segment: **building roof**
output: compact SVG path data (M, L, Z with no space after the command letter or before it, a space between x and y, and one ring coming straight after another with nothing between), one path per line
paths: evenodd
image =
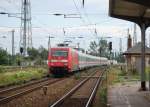
M150 3L149 0L126 0L126 1L132 2L146 6L150 7Z
M138 3L133 2L133 0L129 1L131 0L109 0L109 15L112 17L121 19L131 21L136 23L140 25L144 22L146 25L146 27L150 26L150 8L147 6L141 4L144 2L140 3L138 1ZM148 3L149 5L149 0ZM143 0L139 0L141 1Z
M122 54L124 55L140 55L141 53L141 43L137 43L136 45L131 48L130 48L126 51ZM149 49L146 45L145 48L145 53L146 55L150 55L150 47Z

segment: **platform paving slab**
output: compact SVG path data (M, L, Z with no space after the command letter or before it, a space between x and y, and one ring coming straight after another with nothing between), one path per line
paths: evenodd
M150 107L150 91L139 91L140 83L141 82L129 82L121 84L120 83L109 87L108 90L108 106L111 107Z

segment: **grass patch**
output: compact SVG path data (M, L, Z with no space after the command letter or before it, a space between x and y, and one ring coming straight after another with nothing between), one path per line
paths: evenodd
M100 95L99 93L100 97L101 103L105 105L107 104L107 88L106 87L102 87L100 90Z
M5 67L1 66L0 67L0 73L2 73L6 72L6 71Z
M107 78L107 84L109 85L113 85L115 83L119 82L118 75L118 71L119 73L118 69L114 68L110 68L107 72L108 72L107 76L108 80Z
M42 77L47 75L47 71L44 69L40 68L36 69L36 68L34 69L30 69L21 71L13 72L9 72L1 73L0 78L0 87L8 86L11 85L15 85L24 83L31 80L38 79L42 78Z
M107 88L105 87L103 87L100 92L101 103L106 105L107 103Z
M108 84L111 85L115 84L116 83L120 83L124 84L124 82L128 82L141 80L140 79L140 77L138 73L131 74L127 74L127 73L124 69L120 69L120 67L113 67L109 69L108 78Z
M98 96L99 98L98 100L99 104L98 102L97 106L94 107L107 107L107 78L103 78L101 85L99 85ZM103 76L106 77L106 74Z

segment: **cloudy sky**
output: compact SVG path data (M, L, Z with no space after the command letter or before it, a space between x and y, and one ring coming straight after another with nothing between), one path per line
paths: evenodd
M82 0L31 0L32 25L32 29L33 47L37 48L41 45L47 48L48 37L49 35L54 37L56 37L51 40L51 45L54 46L58 43L62 42L69 39L75 44L80 43L80 47L87 49L91 40L96 40L101 37L113 37L109 39L107 40L113 42L113 49L115 50L119 50L119 39L121 36L123 43L123 50L127 49L126 48L126 43L127 31L128 27L130 29L130 33L133 34L133 23L126 21L121 20L112 18L108 16L109 0L85 0L85 6L83 9L82 4ZM16 53L19 49L20 33L20 28L21 22L19 18L9 17L6 15L0 15L0 47L2 47L10 52L11 50L11 29L15 29L15 47ZM21 11L21 1L23 0L1 0L0 7L0 12L16 13L20 13ZM54 16L55 13L68 14L76 14L82 18L65 18L62 16ZM95 28L97 31L97 36L95 33ZM138 35L138 40L140 40L140 36ZM65 34L64 36L63 29L65 30ZM6 39L1 37L6 36ZM84 38L76 38L79 37L81 36ZM75 38L68 38L70 37L77 37ZM139 35L139 27L138 29L138 33Z

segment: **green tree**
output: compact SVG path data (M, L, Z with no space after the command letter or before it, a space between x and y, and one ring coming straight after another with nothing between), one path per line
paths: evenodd
M123 55L121 54L123 53L118 52L120 53L115 52L111 52L110 54L110 50L109 50L107 41L103 39L100 39L100 40L97 44L96 41L92 41L90 44L90 49L89 50L91 55L97 56L106 57L109 59L111 58L113 60L117 60L117 62L119 62L124 63L125 61L125 59Z
M115 58L118 62L123 63L125 62L125 59L123 55L121 55L123 54L119 52L116 56L116 58Z
M100 39L98 46L99 46L98 51L99 49L99 56L103 57L107 57L108 58L110 54L110 52L108 48L108 44L106 40L102 39Z
M90 44L90 48L89 51L90 49L90 54L96 56L98 55L98 44L94 41L93 40Z
M42 46L40 46L38 50L40 58L44 60L47 60L48 56L48 50L46 49Z
M21 60L22 62L21 58L22 60L20 53L17 53L15 56L16 60L15 61L17 62L15 62L19 67L21 64Z
M28 55L29 56L25 59L29 61L34 61L36 65L39 65L44 64L45 60L47 60L48 56L48 50L46 49L42 46L41 45L38 49L34 48L29 48L27 49Z
M0 65L7 65L9 62L9 58L10 56L7 51L1 48L0 49Z
M27 50L29 57L27 57L31 60L35 60L38 56L39 58L39 53L37 49L35 48L28 48Z
M97 44L96 41L92 41L90 44L90 48L89 51L90 49L90 54L96 56L106 57L109 58L110 53L108 49L108 45L106 40L102 39L100 39L100 40Z

